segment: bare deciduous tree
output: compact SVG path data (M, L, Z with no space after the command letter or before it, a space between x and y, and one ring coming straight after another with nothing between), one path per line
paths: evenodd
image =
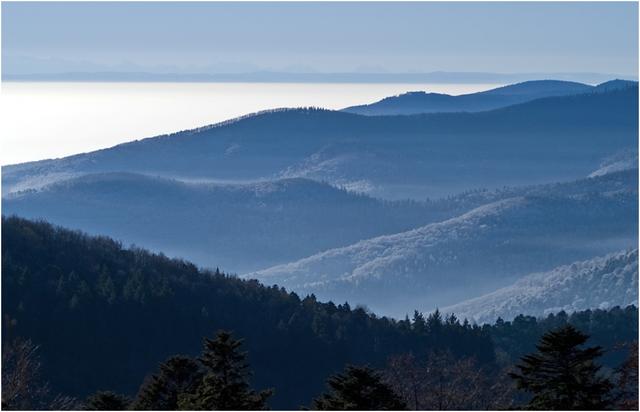
M476 361L472 358L457 359L448 352L432 352L424 359L419 359L411 354L395 356L390 359L385 374L386 380L411 408L417 410L483 410L507 408L511 406L514 392L513 384L506 374L500 373L490 373L477 365Z
M38 357L38 347L29 340L14 338L3 344L2 351L2 410L34 410L43 409L64 410L77 409L77 401L73 398L59 395L51 396L48 384L42 381L40 376L41 364Z
M619 409L626 410L638 410L638 387L639 383L638 366L638 341L628 345L629 355L621 366L617 369L618 378L616 387L617 386L620 393L620 400L617 406Z

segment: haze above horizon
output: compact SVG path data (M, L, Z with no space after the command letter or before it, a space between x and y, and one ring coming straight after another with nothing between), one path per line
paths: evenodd
M502 73L602 73L635 78L638 70L638 4L633 2L537 3L257 3L184 3L162 2L125 3L2 2L2 75L16 75L79 72L142 72L154 74L287 72L295 73L427 73L436 71Z
M161 82L117 83L84 82L80 83L52 82L3 82L0 97L0 107L5 116L0 124L0 165L5 165L61 157L105 148L130 141L199 127L259 111L273 108L315 106L331 109L339 109L353 105L371 103L382 98L415 90L454 94L470 93L494 88L502 84L415 84L381 83L377 84L337 83L310 84L306 83L182 83Z

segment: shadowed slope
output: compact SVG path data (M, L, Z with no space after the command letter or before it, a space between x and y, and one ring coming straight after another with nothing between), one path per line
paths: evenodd
M605 156L637 145L638 103L637 87L606 92L547 98L488 112L366 117L346 113L312 109L295 109L264 113L219 125L124 144L112 148L65 158L3 167L3 193L79 174L118 171L136 172L177 178L242 180L281 177L305 177L343 185L358 184L373 195L391 198L416 197L437 197L472 188L536 183L578 178L591 173Z

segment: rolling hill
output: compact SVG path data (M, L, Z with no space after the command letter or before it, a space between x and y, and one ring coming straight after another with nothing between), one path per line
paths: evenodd
M510 320L521 314L527 314L531 316L541 316L562 311L569 313L596 308L605 309L616 306L638 305L638 249L622 251L556 268L550 271L528 275L511 285L488 294L454 305L441 309L446 313L454 313L458 316L479 323L493 323L498 318Z
M432 350L447 350L456 358L471 356L490 372L496 368L496 353L500 353L502 361L515 362L520 356L535 349L534 344L544 332L568 322L591 336L593 344L611 348L637 339L637 307L587 311L563 317L540 319L521 317L513 321L480 327L451 320L430 320L431 328L417 327L415 322L380 317L347 304L321 303L311 296L303 297L280 288L268 287L221 273L201 270L189 262L174 260L136 248L127 248L105 236L95 237L40 222L2 217L2 283L3 343L16 338L29 339L38 346L41 380L49 383L53 393L83 398L98 390L112 390L133 397L145 377L157 370L159 363L174 355L195 356L200 352L203 337L212 337L218 329L232 330L236 337L243 338L252 372L251 384L259 388L275 388L269 407L295 410L323 391L327 377L352 364L383 368L390 356L407 353L420 357ZM618 366L625 356L619 351L609 351L602 361L611 368Z
M207 267L219 265L227 271L245 273L297 260L333 248L347 246L358 241L382 235L396 233L455 217L485 204L520 196L576 195L591 192L601 193L628 190L637 186L637 169L564 183L465 192L451 197L420 202L410 201L384 201L307 179L298 178L240 184L187 183L175 180L130 173L106 173L90 174L64 180L39 188L9 194L2 199L3 213L45 220L67 227L110 236L129 244L141 245L172 256L185 258Z
M313 293L324 299L344 300L364 304L381 313L402 316L411 307L428 310L453 304L508 285L521 277L533 272L549 270L556 266L629 247L637 247L637 184L623 178L620 186L613 185L599 193L589 186L590 179L569 184L544 192L539 189L483 205L457 217L404 232L361 241L346 247L332 249L294 262L273 267L247 276L254 277L267 284L276 284L304 293Z
M200 352L203 338L214 336L219 329L225 329L244 339L253 372L252 384L265 388L278 388L270 404L277 409L297 409L322 392L327 377L343 369L346 364L368 364L382 367L391 354L406 352L421 353L429 349L446 348L458 356L472 356L490 367L494 360L493 347L489 336L478 328L444 325L441 332L418 333L403 323L373 315L344 304L325 303L277 288L271 288L220 273L200 270L193 264L180 260L173 260L136 248L130 249L104 236L95 237L39 222L2 217L2 289L3 339L8 340L17 336L30 339L39 346L38 353L42 361L42 378L63 394L82 398L98 390L111 390L133 396L146 376L158 368L159 363L176 354L195 356Z
M239 273L260 269L293 260L337 246L344 246L362 239L405 230L437 220L448 213L444 205L429 207L425 203L383 201L336 188L327 184L299 178L241 184L186 183L175 180L130 173L101 173L85 175L57 182L42 188L8 194L2 201L3 213L41 219L94 234L108 235L129 244L134 243L177 257L185 258L209 267L219 265L226 270Z
M143 246L208 267L220 266L228 272L241 273L303 293L313 293L322 298L366 304L380 313L400 316L415 309L426 310L458 303L511 285L521 277L637 245L637 190L638 85L615 81L592 88L588 93L546 97L493 110L474 113L438 113L403 116L367 116L317 109L287 109L264 112L193 130L136 141L103 150L62 158L2 167L2 212L51 222ZM521 96L542 85L520 84L494 93Z
M188 180L239 181L302 177L327 182L389 199L439 197L475 188L489 188L575 179L590 174L605 157L637 146L638 122L638 90L637 86L596 93L544 98L487 112L426 114L407 116L362 116L348 113L314 109L295 109L266 112L207 127L137 141L94 152L56 159L2 167L3 193L39 187L55 181L89 173L128 172Z

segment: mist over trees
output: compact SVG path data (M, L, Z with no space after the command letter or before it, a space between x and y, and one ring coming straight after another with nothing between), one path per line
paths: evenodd
M87 153L2 167L2 211L2 255L2 410L245 410L288 409L347 410L638 410L638 82L614 80L596 86L542 79L460 96L412 92L341 110L308 107L267 110L199 128L134 141Z
M432 331L413 330L410 322L375 316L362 308L351 308L350 304L319 303L314 296L301 297L278 287L265 287L254 281L247 281L215 271L201 270L189 263L149 253L140 249L127 249L109 238L95 237L54 227L44 222L32 222L17 218L4 218L2 223L3 267L3 314L16 320L15 333L29 337L43 347L41 354L48 380L55 383L57 390L82 398L100 388L128 394L134 393L146 374L160 362L176 354L196 355L202 338L219 329L231 330L246 340L255 372L252 382L257 387L278 388L272 399L272 407L294 407L308 403L323 385L325 377L342 369L347 362L383 365L390 353L397 351L421 352L430 347L452 347L455 355L475 355L480 362L491 363L494 358L490 337L477 326L454 324ZM100 342L100 357L95 354L95 342Z
M220 342L208 341L205 351L216 359L219 344L226 348L237 374L231 386L260 406L263 393L252 388L274 388L264 407L295 409L329 393L341 400L340 387L327 393L326 379L343 372L347 364L374 369L376 378L361 376L373 388L388 387L409 408L425 404L449 408L502 407L511 403L510 398L484 396L492 391L505 392L504 370L535 349L534 343L549 330L569 323L591 336L591 343L611 348L637 340L637 307L631 307L552 315L543 319L525 316L478 327L451 315L414 313L412 318L397 320L374 315L363 308L352 308L347 304L321 303L313 296L301 297L277 287L267 287L215 271L202 270L189 263L136 249L128 249L108 238L89 236L49 225L13 217L2 220L3 312L13 326L3 325L3 336L17 336L37 342L39 368L43 381L49 381L52 391L81 399L90 407L109 404L114 408L128 397L138 409L174 409L206 398L216 402L221 384L215 373L203 366L202 340L221 328L234 331ZM628 383L634 380L633 366L626 349L608 353L601 360L607 371L625 370L614 378ZM249 353L250 375L242 368L245 349ZM630 405L635 401L628 388L625 397ZM347 370L344 384L352 380ZM195 403L190 408L210 407ZM237 338L245 339L240 350ZM469 399L473 392L485 394ZM15 373L5 367L2 373ZM3 350L3 357L13 352Z

